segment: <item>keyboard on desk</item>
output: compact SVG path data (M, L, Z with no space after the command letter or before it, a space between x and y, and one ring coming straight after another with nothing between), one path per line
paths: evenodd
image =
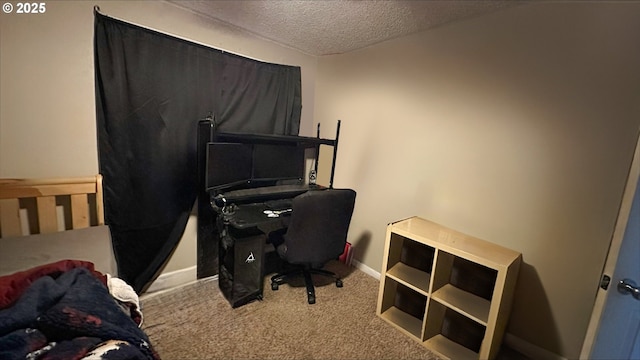
M320 187L314 186L310 186L306 184L295 184L293 185L278 185L252 188L229 191L224 193L223 196L228 203L268 202L267 201L283 199L290 199L296 196L304 193L312 189L317 189Z
M288 210L292 209L292 205L293 199L291 198L287 198L285 199L281 199L265 201L264 204L268 210L277 211Z

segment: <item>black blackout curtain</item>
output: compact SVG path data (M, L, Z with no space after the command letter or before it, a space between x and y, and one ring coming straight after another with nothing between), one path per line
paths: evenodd
M198 192L196 146L198 121L213 113L219 130L256 133L298 135L301 107L301 68L260 62L179 39L102 15L97 8L94 15L94 38L95 84L99 167L104 179L105 218L110 227L120 277L132 285L140 293L153 281L179 242Z

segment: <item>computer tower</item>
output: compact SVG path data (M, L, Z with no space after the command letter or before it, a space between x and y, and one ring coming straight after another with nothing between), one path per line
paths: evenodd
M266 235L258 232L251 234L239 234L231 227L223 226L219 248L219 288L232 307L235 308L254 300L261 300L263 295L263 288L264 248L266 241Z

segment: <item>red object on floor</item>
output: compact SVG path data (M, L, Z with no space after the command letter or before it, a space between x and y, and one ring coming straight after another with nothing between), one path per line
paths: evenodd
M351 243L347 242L345 246L344 252L339 256L339 261L345 264L350 265L351 265L352 258L353 256L352 247Z

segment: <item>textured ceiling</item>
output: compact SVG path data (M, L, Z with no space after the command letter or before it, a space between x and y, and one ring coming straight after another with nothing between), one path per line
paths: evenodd
M324 55L342 53L365 47L372 44L424 30L447 23L495 11L519 3L512 0L441 1L431 0L426 1L410 0L284 0L200 1L168 0L173 4L217 20L233 25L270 40L312 55Z

